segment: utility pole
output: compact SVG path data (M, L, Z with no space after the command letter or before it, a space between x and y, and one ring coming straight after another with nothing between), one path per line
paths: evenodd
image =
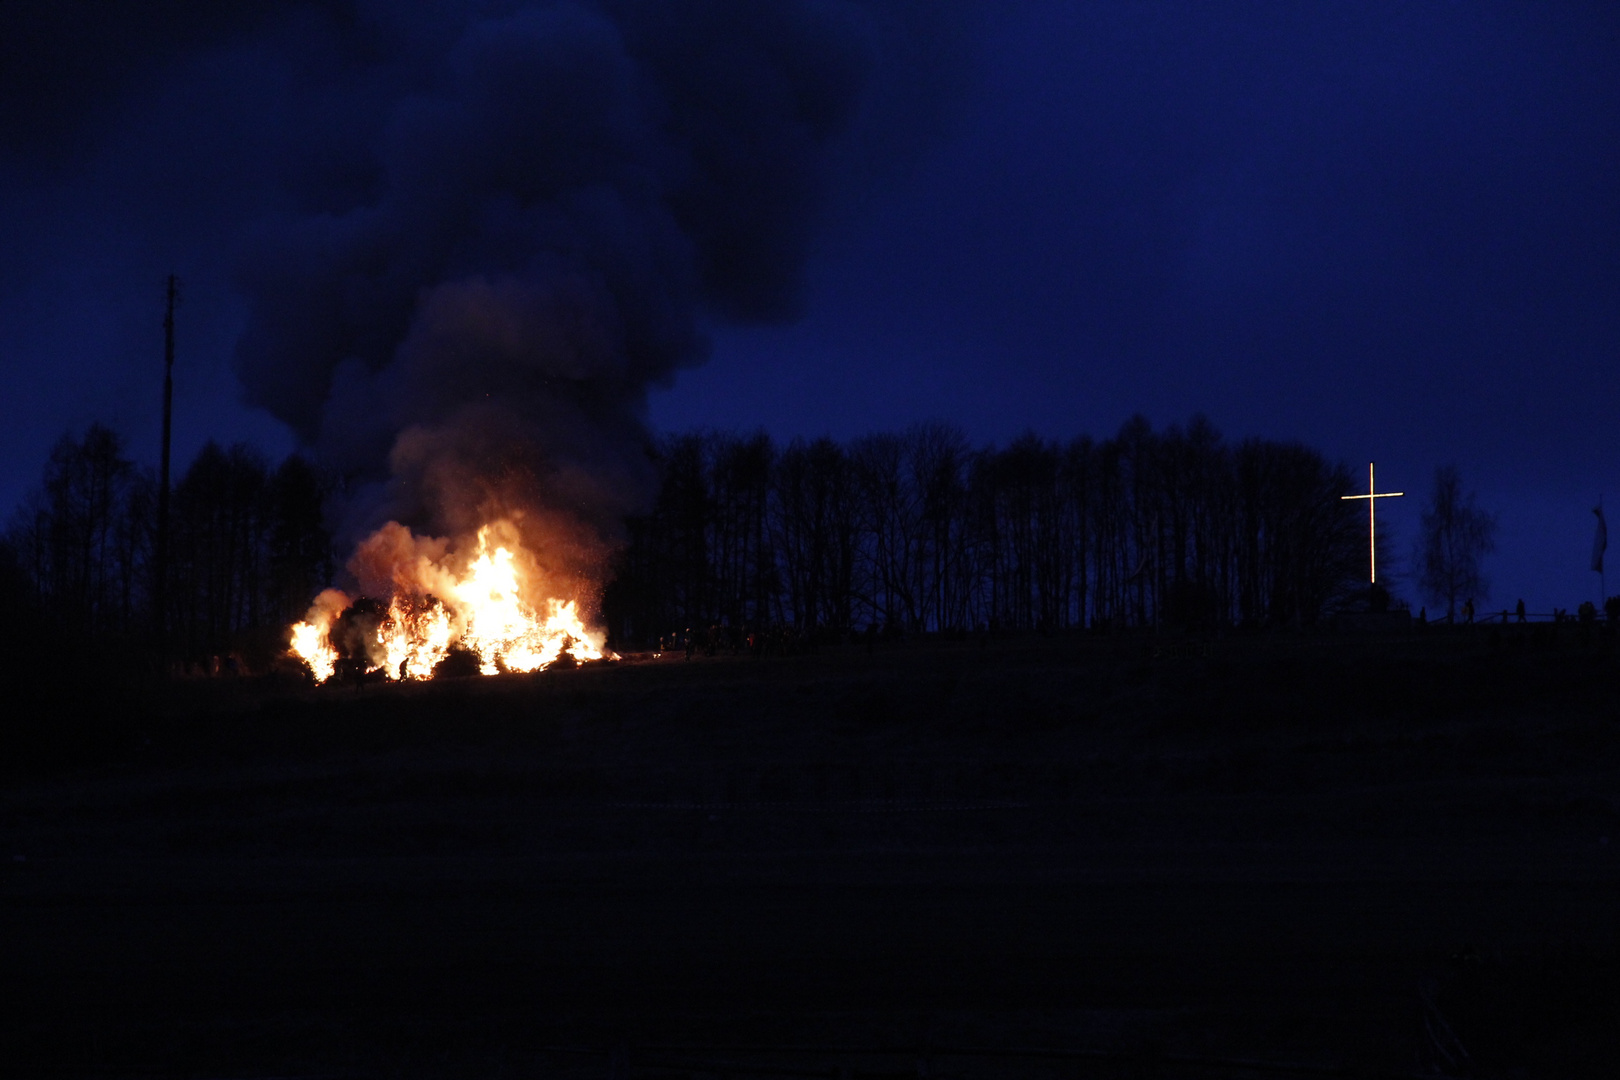
M154 611L156 635L161 661L166 667L168 659L167 616L169 533L169 510L172 420L172 371L174 360L174 314L179 298L179 281L172 272L167 279L167 300L165 320L165 370L163 391L162 434L157 514L157 528L154 557Z

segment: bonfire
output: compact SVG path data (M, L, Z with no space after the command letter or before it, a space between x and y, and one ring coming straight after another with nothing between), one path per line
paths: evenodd
M525 572L514 529L502 521L478 529L475 551L463 562L444 540L414 537L404 526L391 522L362 545L353 564L368 569L373 580L386 577L392 595L382 600L353 597L338 589L326 589L315 600L305 620L292 626L290 652L308 665L317 682L327 682L346 660L358 671L398 681L429 679L456 653L474 660L481 674L541 671L566 656L576 663L607 658L604 635L581 621L577 600L539 597L533 572ZM512 537L506 544L492 540L493 534Z

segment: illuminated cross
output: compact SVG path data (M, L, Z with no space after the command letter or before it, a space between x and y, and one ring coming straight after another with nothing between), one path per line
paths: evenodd
M1376 584L1375 519L1376 498L1389 497L1398 497L1405 494L1401 492L1387 493L1376 493L1374 481L1374 464L1369 462L1369 492L1365 495L1352 495L1342 496L1341 500L1366 499L1369 504L1369 544L1370 566L1370 584Z

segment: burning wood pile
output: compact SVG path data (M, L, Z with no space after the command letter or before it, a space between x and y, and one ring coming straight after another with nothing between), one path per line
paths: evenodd
M429 679L436 674L490 674L541 671L565 657L576 663L606 658L603 634L582 622L577 600L547 595L541 574L509 521L498 521L477 530L476 547L463 554L443 539L415 536L404 526L392 521L363 543L350 565L358 578L387 599L367 594L357 598L337 589L324 590L315 600L305 620L291 627L291 653L307 664L317 683L341 674L351 677L378 675L393 681Z

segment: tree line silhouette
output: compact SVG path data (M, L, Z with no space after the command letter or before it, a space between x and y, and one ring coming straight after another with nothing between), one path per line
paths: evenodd
M876 630L891 633L1156 628L1309 626L1362 582L1364 546L1358 518L1339 497L1352 491L1348 471L1305 445L1256 439L1230 444L1203 418L1158 432L1136 417L1110 439L1060 442L1028 434L1001 448L974 448L961 430L937 422L841 444L826 438L777 445L767 434L693 433L665 438L656 448L663 479L653 511L628 522L629 538L603 602L610 629L623 642L644 642L699 626L789 626L806 633Z
M7 570L23 595L19 602L50 631L84 653L118 653L108 659L126 663L130 655L166 653L170 659L199 665L250 652L261 656L285 648L285 628L304 613L313 595L331 579L333 568L330 536L322 524L323 483L315 468L295 454L274 467L251 446L206 444L174 486L171 500L167 611L154 611L157 477L131 461L118 434L96 424L79 437L66 436L52 449L41 483L15 512L4 535Z
M801 635L1148 628L1293 627L1311 625L1362 581L1360 517L1338 497L1352 490L1348 471L1303 445L1255 439L1230 444L1202 418L1157 432L1135 418L1110 439L1057 441L1029 434L1003 447L974 447L960 430L937 422L840 443L826 438L777 444L768 434L692 433L664 437L653 446L662 479L650 512L632 519L603 598L603 617L620 648L709 625L790 628ZM131 461L118 434L98 425L56 444L40 485L15 512L5 533L5 557L24 604L80 649L153 645L172 661L203 665L235 653L262 663L284 647L286 629L333 576L336 560L321 511L327 486L317 469L297 454L274 466L251 447L206 445L173 487L167 611L153 611L156 477Z

